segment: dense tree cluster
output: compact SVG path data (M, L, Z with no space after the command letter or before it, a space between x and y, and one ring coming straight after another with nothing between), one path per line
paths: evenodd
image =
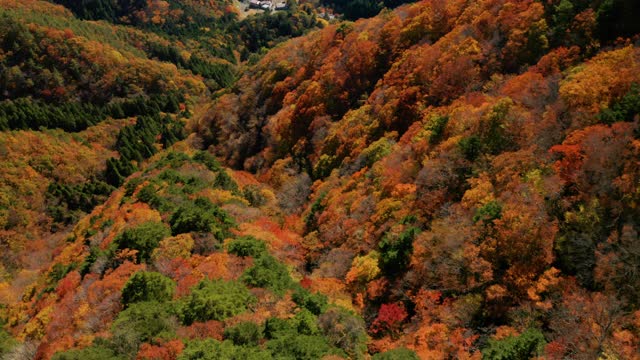
M145 159L182 138L184 119L192 114L194 103L234 83L238 75L240 58L248 58L254 50L248 50L250 39L244 37L247 24L259 24L254 30L268 34L261 38L258 51L322 25L315 18L315 12L309 7L249 18L241 22L231 2L222 0L158 1L88 1L0 0L0 121L2 166L5 170L0 177L0 226L10 232L1 236L0 242L7 250L0 261L0 278L11 278L30 256L25 250L26 238L37 238L36 251L49 251L51 234L63 230L106 199L107 195L128 176L140 168ZM264 203L265 199L259 188L248 187L253 203ZM219 183L232 189L234 184L222 173L218 179Z
M158 137L161 144L166 148L184 137L183 129L183 125L180 118L176 120L169 116L157 113L151 116L139 117L134 125L124 127L120 130L115 146L120 154L120 158L112 158L108 160L105 175L107 182L115 186L121 185L126 177L132 174L137 168L136 164L140 165L142 161L150 157L158 151L157 147Z
M30 97L57 104L68 102L73 106L73 102L89 103L83 110L90 115L96 115L91 105L95 106L107 104L113 99L121 99L143 94L149 95L175 91L187 91L193 94L198 94L199 80L179 73L176 68L167 64L161 65L150 60L129 55L125 50L101 43L79 36L69 29L58 29L43 25L29 24L16 12L3 12L0 23L2 50L3 56L0 65L2 75L0 79L0 99L16 99ZM80 111L77 103L75 109L62 107L61 109Z
M337 24L273 50L238 81L234 92L222 96L197 128L218 155L237 168L254 172L275 188L282 201L301 176L313 177L308 200L289 209L293 214L303 209L305 261L311 279L344 278L353 303L361 310L372 339L369 348L373 353L405 345L421 358L471 357L508 358L591 356L628 357L636 348L637 283L630 275L638 266L633 243L637 237L636 200L638 117L639 52L636 43L636 24L620 12L638 13L635 3L624 1L483 1L470 3L434 0L403 6L366 21ZM580 329L568 336L569 328Z
M350 0L346 1L330 0L321 0L321 3L332 8L349 20L355 20L361 18L368 18L376 15L384 8L392 8L400 5L406 3L414 2L414 0L386 0L382 1L370 0Z
M231 10L231 1L227 0L213 1L201 1L197 0L179 1L175 0L152 2L137 0L90 0L86 1L60 0L53 0L57 3L63 5L72 11L78 18L93 20L105 20L141 26L159 30L174 35L187 35L195 33L200 28L232 21L235 19L236 13Z
M184 349L190 335L176 340L176 331L197 331L199 323L188 329L179 305L203 275L215 279L222 273L242 272L250 267L230 253L221 252L237 223L222 207L228 201L238 206L273 206L273 193L261 185L240 186L232 175L205 151L192 158L181 153L172 153L146 166L145 161L185 137L183 126L198 98L233 84L237 76L239 59L320 26L311 7L264 15L241 24L230 1L25 1L1 0L0 7L0 152L4 172L0 178L0 320L10 328L17 324L4 303L15 302L18 290L8 285L14 276L36 276L35 267L46 267L52 248L81 243L85 257L57 263L43 275L42 286L23 299L34 304L56 295L60 308L50 314L51 307L35 306L28 316L39 314L37 323L24 324L27 342L20 344L1 332L1 355L49 358L58 351L57 358L128 358L140 352L140 357L174 357ZM111 201L109 195L137 170L157 169L146 183L128 181L123 198L134 203L133 209L118 209L119 220L106 213L81 219L98 205ZM193 256L205 258L184 278L170 275L180 259ZM240 33L249 24L264 34L257 45ZM255 240L264 246L245 252L245 256L268 257L265 241ZM268 265L286 271L278 275L291 282L287 268L277 261ZM76 313L78 322L69 323L72 304L83 304ZM82 222L90 227L71 234L72 225ZM37 350L32 339L47 337ZM75 345L72 338L80 334L85 339ZM92 341L94 333L110 334ZM61 352L77 345L86 349ZM282 253L294 252L282 245ZM129 222L132 216L140 221Z
M9 9L2 53L6 78L24 70L39 83L24 83L26 94L15 97L8 91L0 105L4 128L41 130L1 132L0 154L29 153L23 173L18 160L8 163L0 188L0 302L0 324L21 342L0 330L0 355L49 359L312 359L329 358L417 359L636 358L640 341L640 257L639 253L640 50L637 44L636 3L624 0L480 1L428 0L404 5L357 22L338 22L257 56L250 54L319 24L308 5L237 21L222 1L94 1L67 3L79 16L109 20L88 25L67 21L72 32L57 31L33 15L17 16L23 3L0 0ZM91 36L103 38L108 53L90 68L116 96L103 103L88 100L95 89L76 79L59 89L27 95L70 70L67 52L90 51ZM46 204L49 213L38 220L49 226L51 217L70 226L53 239L21 232ZM354 0L332 4L351 17L369 16L397 3ZM17 271L27 244L34 244L33 262L43 261L41 272ZM213 102L191 112L195 96L205 94L205 85L216 92ZM110 35L75 36L82 26L113 27ZM23 282L35 279L18 298L8 280L14 274ZM51 9L53 14L71 14L62 7L31 0L30 6ZM81 171L91 166L94 176L72 176L74 160ZM77 134L48 129L52 118ZM244 73L236 82L236 63L246 58ZM127 74L124 64L139 66L142 74ZM19 209L4 205L15 199L23 201ZM205 30L204 18L221 20ZM38 148L58 150L62 155L43 154ZM36 182L31 179L45 175L53 181ZM252 49L229 46L236 40ZM206 13L219 4L221 12Z
M212 197L211 188L237 198L231 202L248 204L240 191L233 192L215 184L217 175L226 171L209 153L197 152L191 156L182 153L168 152L154 161L145 171L129 180L122 190L121 201L110 202L85 225L90 226L73 243L83 248L84 263L79 264L75 255L71 264L57 263L47 273L48 289L28 300L38 304L48 296L56 296L54 308L68 310L67 314L57 314L38 324L24 325L31 332L45 334L36 356L57 359L95 359L161 358L176 359L206 358L253 359L288 358L314 359L330 354L362 359L366 350L366 335L364 321L351 311L330 304L326 295L304 288L309 285L292 279L290 267L271 254L279 246L251 235L237 235L227 231L219 241L227 237L226 247L198 248L197 240L217 234L210 227L202 228L200 222L180 221L180 229L172 232L176 217L188 219L208 213L213 214L219 227L224 216L228 226L237 226L219 207L221 197ZM149 194L143 194L152 185L155 196L172 200L173 206L162 205L153 210L147 204ZM77 335L91 335L91 342L80 345L68 340ZM182 209L189 206L200 207L188 217ZM97 327L108 332L109 336L92 336ZM102 250L96 243L106 239L106 250ZM137 225L129 227L123 218L134 221ZM209 196L191 199L193 193ZM271 232L262 232L270 240ZM40 325L47 329L40 333Z
M250 54L272 47L276 44L286 39L303 35L309 29L320 26L314 10L309 7L302 7L298 10L296 6L296 11L280 11L273 14L269 13L260 14L246 18L239 23L239 29L241 38L243 43L246 47L244 54L245 59Z

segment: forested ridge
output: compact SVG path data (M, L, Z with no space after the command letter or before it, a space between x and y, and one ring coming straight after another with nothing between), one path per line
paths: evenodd
M287 11L264 12L241 19L232 1L27 0L0 0L0 305L0 358L20 359L640 359L640 212L640 46L639 5L629 0L533 0L313 1L289 2ZM330 23L317 14L320 9L340 15Z
M96 10L102 8L94 2L73 2L76 6L68 9L50 2L5 0L0 3L0 122L3 172L0 184L0 225L5 231L0 237L4 251L0 276L9 280L27 267L25 236L39 243L28 245L43 251L45 258L62 235L57 231L73 224L99 204L150 156L185 137L184 125L198 104L216 97L235 81L241 69L241 61L289 37L322 25L316 21L311 8L293 9L277 14L282 20L277 30L271 22L275 15L265 14L240 22L235 9L222 2L183 2L167 4L135 2L140 16L152 14L158 19L133 20L95 16L87 20L78 7ZM252 28L259 37L246 41L241 35L246 27ZM184 30L181 24L197 26L200 31Z

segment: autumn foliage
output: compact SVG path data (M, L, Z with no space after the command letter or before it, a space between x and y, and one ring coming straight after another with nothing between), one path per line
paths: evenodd
M0 295L0 320L22 344L10 346L40 358L134 357L138 359L189 359L206 353L214 358L494 359L569 358L635 359L640 347L640 211L640 53L637 24L628 14L638 14L638 4L625 0L598 1L428 0L404 5L355 22L338 21L258 55L214 47L234 33L214 26L201 35L175 22L190 16L195 25L210 13L224 24L235 24L235 15L218 2L147 1L128 8L125 1L110 2L132 14L115 18L73 7L76 16L109 20L116 34L130 33L127 41L104 34L83 38L75 32L104 23L73 20L68 31L44 24L37 11L73 18L63 7L33 1L31 5L0 0L9 14L4 27L32 52L2 49L0 63L21 60L1 75L5 101L35 113L93 111L66 103L92 99L104 91L114 96L104 110L133 96L137 113L101 121L73 134L40 128L0 133L0 150L5 170L0 177ZM282 31L299 34L316 23L310 2L284 16L247 18L237 29L255 29L249 46L274 45L274 37L260 37L273 19L281 19ZM76 52L80 70L98 82L64 81ZM227 77L216 64L235 64L248 58L238 76ZM102 189L100 181L117 173L113 188ZM28 56L40 58L51 69L34 67ZM17 86L27 72L37 81Z

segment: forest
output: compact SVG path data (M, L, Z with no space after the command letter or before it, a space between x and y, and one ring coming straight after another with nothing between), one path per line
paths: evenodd
M310 1L290 2L288 10L244 15L228 0L0 0L0 359L110 360L265 359L640 359L640 22L640 4L630 0L534 0ZM328 8L339 17L329 22L319 15Z

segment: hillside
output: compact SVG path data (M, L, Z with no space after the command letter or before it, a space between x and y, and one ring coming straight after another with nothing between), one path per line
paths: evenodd
M0 129L3 171L0 175L0 244L4 250L0 265L0 279L20 284L10 297L16 299L23 288L64 238L64 232L104 200L151 155L184 137L183 125L195 107L233 83L240 68L239 59L253 54L247 47L256 47L255 41L244 43L238 31L249 26L266 32L273 30L262 22L271 20L271 15L262 16L251 23L237 21L222 2L193 2L181 4L181 10L157 13L165 27L155 26L152 20L135 23L126 19L82 20L89 15L74 7L69 9L48 2L34 0L24 1L2 0L0 4ZM312 15L292 9L287 20L299 33L318 24L312 21L298 26L295 19L307 19ZM281 41L292 33L278 30L265 36L258 44ZM180 31L179 24L186 21L184 16L198 18L190 22L201 30ZM226 19L220 28L200 29L206 23L215 24L220 17ZM93 4L83 2L87 9L99 9ZM140 11L152 12L157 11L144 6Z
M637 294L636 270L638 157L638 49L634 39L610 41L638 30L619 15L622 10L638 12L630 2L604 5L593 2L427 1L384 12L371 20L337 24L273 50L239 80L233 92L220 98L207 116L193 128L233 167L258 173L258 178L286 194L291 183L280 180L282 172L297 173L296 181L311 185L303 207L305 260L311 278L343 278L368 327L371 353L402 345L416 350L421 358L475 357L522 351L515 359L541 354L549 358L636 357ZM280 198L285 209L294 199Z
M628 0L479 1L429 0L401 5L402 1L307 2L288 10L238 19L229 1L0 1L0 215L0 355L12 359L566 359L637 359L640 349L639 219L640 183L640 25L635 21L640 5ZM350 19L373 16L382 5L400 6L366 19L329 23L316 19L314 5L332 6Z

